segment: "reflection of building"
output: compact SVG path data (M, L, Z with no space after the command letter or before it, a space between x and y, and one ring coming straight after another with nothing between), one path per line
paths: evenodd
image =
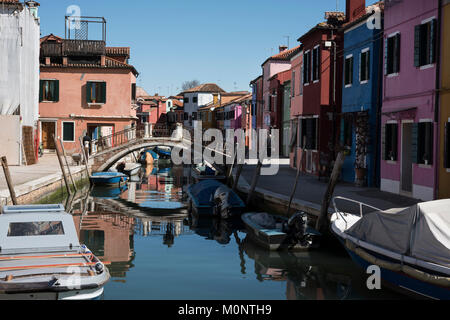
M131 262L134 257L134 246L133 239L135 222L134 218L115 213L109 214L100 214L90 213L84 216L74 215L74 220L79 238L81 243L85 244L93 252L103 261L107 261L113 263L108 267L112 277L124 277L126 272L133 266Z

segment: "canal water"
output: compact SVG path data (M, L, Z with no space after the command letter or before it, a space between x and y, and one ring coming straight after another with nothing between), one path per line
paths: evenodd
M141 175L126 187L118 188L97 188L86 190L74 200L66 204L71 207L80 240L104 261L108 262L112 280L105 286L103 299L124 300L128 299L201 300L219 299L228 300L292 300L305 299L310 300L335 299L401 299L402 297L388 290L367 290L366 283L368 276L355 266L344 250L337 248L324 248L309 253L269 252L254 245L247 237L244 226L241 221L228 222L211 219L194 220L186 214L185 188L191 183L189 167L151 166L141 170Z

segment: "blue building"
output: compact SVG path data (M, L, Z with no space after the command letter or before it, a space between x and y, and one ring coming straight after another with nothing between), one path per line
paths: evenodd
M379 185L380 141L378 133L380 130L379 126L382 100L382 78L384 56L383 47L383 7L378 3L368 7L361 13L361 17L343 26L344 38L344 49L342 55L343 71L341 130L341 145L345 150L347 156L343 167L342 178L345 181L374 187Z

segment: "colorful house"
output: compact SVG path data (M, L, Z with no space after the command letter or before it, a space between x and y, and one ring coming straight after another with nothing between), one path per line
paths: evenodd
M198 114L199 109L209 104L214 101L214 96L220 94L225 93L225 91L217 85L212 83L208 83L183 91L180 95L184 97L184 110L185 114L184 121L184 125L186 128L193 129L197 127L197 123L201 121Z
M440 162L439 169L439 187L438 198L450 198L450 107L449 109L450 103L450 0L441 1L442 5L441 12L441 57L440 62L441 66L440 73L440 137L440 145L439 158Z
M341 86L342 66L341 62L342 56L339 52L343 49L340 28L346 20L346 15L342 12L325 12L326 21L318 24L298 39L303 45L303 64L302 68L303 102L301 113L299 117L299 137L301 160L301 167L303 171L314 175L328 175L331 170L333 161L336 155L335 147L338 142L339 122L339 115L341 111L341 97L342 91Z
M252 89L252 128L255 129L257 135L258 129L262 129L263 119L263 113L264 109L263 100L263 78L264 77L260 76L250 82L250 86ZM258 139L252 135L251 139L252 143L252 147L255 151L258 148L257 143Z
M360 185L367 185L371 187L378 186L379 169L379 153L380 145L379 136L378 115L381 108L381 99L382 85L381 78L383 70L383 58L382 21L383 3L378 3L367 8L351 18L343 27L344 38L343 61L344 67L343 75L341 131L340 135L341 147L345 148L346 156L341 175L342 180L349 182L356 182ZM375 27L374 23L375 19L379 19L378 23L380 28ZM361 1L364 6L366 1Z
M263 70L262 78L263 110L263 119L262 128L267 129L272 128L277 129L281 129L281 122L280 113L281 104L278 104L278 110L275 102L278 98L274 82L277 80L272 81L274 76L282 72L289 71L291 67L290 59L300 51L300 46L290 49L285 46L279 46L279 53L268 58L262 65L262 72Z
M418 0L408 1L388 1L385 6L384 33L385 59L382 115L381 150L381 190L397 194L402 194L426 201L436 198L438 155L438 125L437 120L439 115L435 91L437 80L437 57L439 4L438 0L423 1Z
M65 148L68 153L79 152L80 148L79 138L86 131L92 139L108 136L131 127L137 120L135 107L136 99L136 78L138 73L134 67L127 62L130 56L130 48L106 47L105 41L63 39L52 35L41 38L40 93L39 102L41 135L44 149L55 149L53 137L61 137Z

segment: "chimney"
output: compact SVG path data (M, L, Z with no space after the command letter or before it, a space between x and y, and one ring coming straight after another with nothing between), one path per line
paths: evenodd
M351 22L362 16L365 12L365 0L346 0L346 20L347 22Z
M106 57L107 56L103 55L101 57L101 65L102 67L106 66Z
M289 48L286 46L282 45L280 46L279 47L279 51L280 53L287 50Z

